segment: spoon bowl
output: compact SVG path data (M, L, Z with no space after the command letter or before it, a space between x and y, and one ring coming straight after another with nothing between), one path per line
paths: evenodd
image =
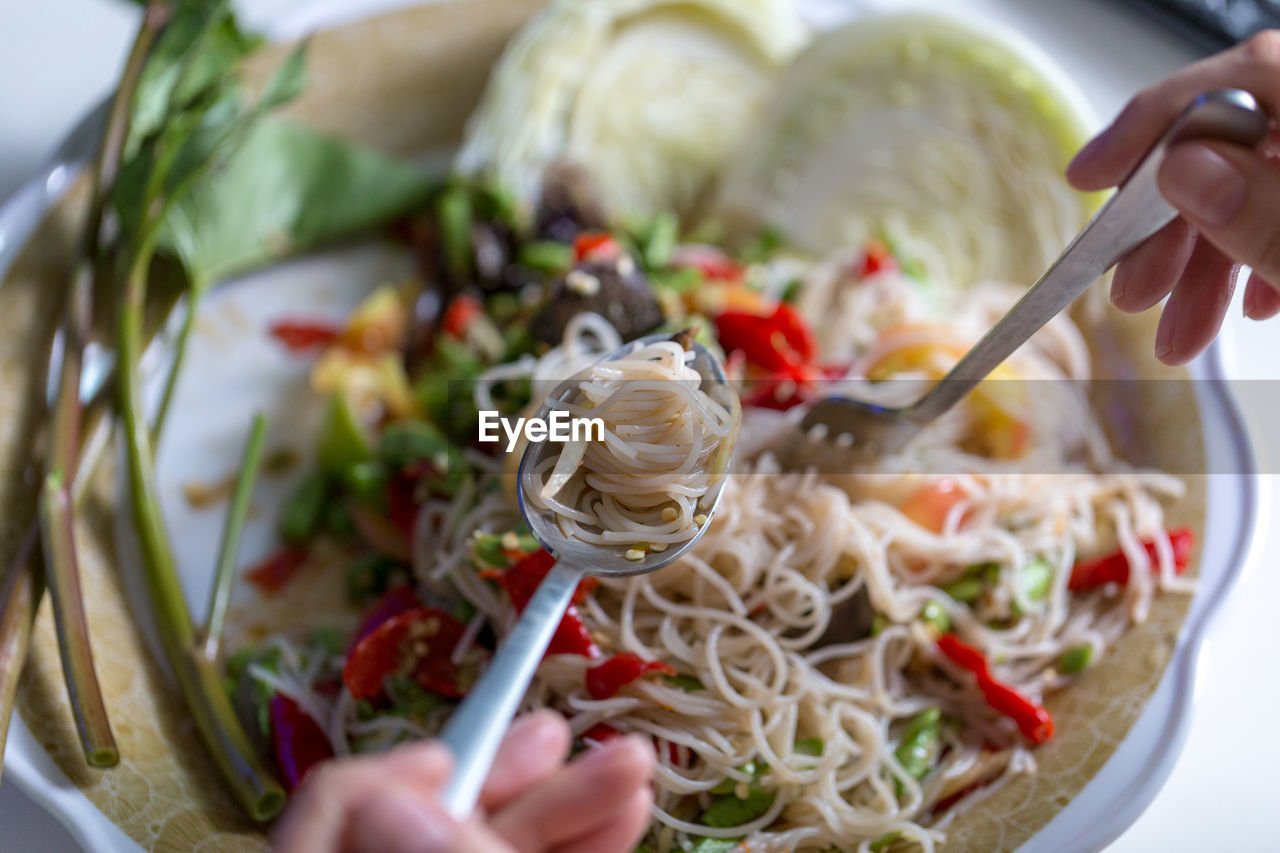
M696 529L688 540L661 552L647 552L641 560L626 559L622 548L591 543L566 535L557 523L554 511L531 506L526 497L533 472L546 457L560 451L553 442L529 443L523 454L519 469L517 491L521 513L530 531L540 544L560 561L583 567L588 574L599 576L628 576L649 573L672 563L685 554L699 538L706 526ZM740 422L740 402L729 384L719 360L700 343L693 341L688 346L695 355L691 365L701 377L701 387L714 399L730 408L736 423ZM716 478L697 506L710 519L720 499L729 462L739 432L737 426L721 443L712 473ZM562 382L549 393L536 416L541 419L547 419L555 404L577 392L580 377L573 377ZM617 360L640 347L670 339L670 335L656 334L637 339L602 357L596 364Z

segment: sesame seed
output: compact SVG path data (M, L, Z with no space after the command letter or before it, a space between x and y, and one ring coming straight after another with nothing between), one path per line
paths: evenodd
M621 277L628 277L634 273L636 268L633 260L629 255L623 254L618 259L616 263L616 270Z
M667 550L669 544L660 542L656 542L654 543L650 543L649 550L653 552L661 552Z
M708 520L707 514L698 514L693 519L695 524L700 527L705 525Z
M668 522L676 520L679 515L679 513L677 509L673 507L667 507L662 510L661 515L662 520Z
M519 547L519 536L513 531L509 531L502 536L501 541L502 547L507 550L517 550Z
M627 560L639 561L645 558L645 551L638 548L632 548L627 550L624 555Z
M570 270L565 279L565 287L572 292L582 296L594 296L599 292L601 285L600 280L595 276L580 270Z

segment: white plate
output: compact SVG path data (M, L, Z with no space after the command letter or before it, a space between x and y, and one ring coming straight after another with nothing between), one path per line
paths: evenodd
M256 408L266 411L274 424L270 447L284 443L288 435L305 436L315 408L305 390L306 361L284 354L261 333L273 319L289 315L324 313L338 318L369 288L390 275L403 260L374 246L319 255L281 266L216 290L206 303L173 411L173 420L158 454L160 482L170 528L183 530L176 552L188 600L198 613L203 610L222 512L192 510L180 494L183 482L216 480L234 468L250 415ZM1207 490L1208 519L1199 587L1166 673L1144 710L1113 756L1072 802L1022 849L1030 851L1099 849L1120 834L1150 802L1172 769L1188 729L1200 651L1213 617L1244 569L1260 505L1255 477L1244 473L1209 476ZM14 718L5 759L5 775L64 823L87 851L140 850L82 795L51 762L20 718ZM92 116L66 142L51 166L0 208L0 275L41 215L66 190L94 137ZM1254 472L1253 453L1235 405L1219 381L1198 384L1209 471ZM273 33L287 35L358 16L350 3L320 2L274 23ZM831 0L806 0L802 4L814 22L836 23L856 8L894 6L898 3L857 4ZM246 530L243 561L267 554L272 536L269 512ZM1223 379L1219 349L1216 345L1191 368L1196 379ZM1015 40L1066 91L1076 91L1054 64L1022 37ZM264 507L276 505L290 483L282 478L264 481L256 500ZM375 0L369 5L382 9L406 4L401 0ZM941 1L914 5L950 7ZM295 444L305 451L307 441L299 437Z

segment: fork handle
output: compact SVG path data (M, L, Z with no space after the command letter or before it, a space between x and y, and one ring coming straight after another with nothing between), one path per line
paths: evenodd
M1199 95L1176 119L1111 198L1077 236L1045 274L953 368L934 388L904 413L913 420L925 424L947 411L1046 323L1062 311L1119 260L1174 219L1178 212L1160 195L1156 175L1170 145L1194 139L1217 139L1253 148L1267 136L1270 118L1251 95L1238 89L1223 89Z

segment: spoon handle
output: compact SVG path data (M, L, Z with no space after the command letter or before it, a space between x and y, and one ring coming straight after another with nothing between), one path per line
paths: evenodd
M456 819L464 819L471 813L508 727L584 572L564 562L557 562L541 583L511 632L504 638L488 668L452 715L440 738L453 754L455 763L453 775L443 790L441 800L447 811Z
M1178 212L1162 197L1157 185L1157 174L1167 149L1176 143L1193 139L1214 139L1251 147L1266 138L1270 118L1251 95L1240 90L1226 89L1205 93L1196 98L1169 127L1127 179L1038 282L1019 301L926 396L908 410L910 419L927 423L950 408L1042 326L1059 313L1124 256L1175 218Z

